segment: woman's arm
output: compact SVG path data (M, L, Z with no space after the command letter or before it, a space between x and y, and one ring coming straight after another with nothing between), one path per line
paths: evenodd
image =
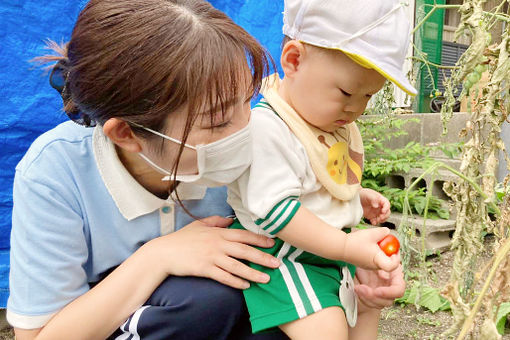
M382 269L386 271L391 271L398 267L399 262L396 257L387 257L377 244L382 239L389 233L389 229L385 228L374 228L356 231L348 234L339 229L333 227L323 221L303 206L300 206L296 213L287 225L275 235L294 246L322 257L335 260L340 260L351 263L366 269Z
M250 246L268 247L273 245L273 241L265 237L243 230L232 230L223 228L231 223L231 219L214 216L194 223L172 234L157 238L144 245L95 287L69 304L59 312L40 330L16 330L16 336L20 339L104 339L112 333L140 306L147 300L152 293L168 275L207 277L237 288L246 288L248 283L243 279L260 282L268 281L262 274L246 266L234 258L246 260L273 268L280 264L276 259Z

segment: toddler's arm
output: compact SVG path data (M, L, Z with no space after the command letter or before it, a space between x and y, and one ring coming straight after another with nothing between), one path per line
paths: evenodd
M356 231L352 232L348 234L341 230L327 224L304 207L300 206L298 210L288 224L276 234L276 236L298 248L325 258L345 261L366 269L381 269L390 272L397 268L399 264L397 256L388 257L379 247L377 243L390 233L388 228L374 228Z

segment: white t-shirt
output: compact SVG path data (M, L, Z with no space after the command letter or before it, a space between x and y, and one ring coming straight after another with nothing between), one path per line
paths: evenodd
M353 227L358 224L362 216L363 212L358 193L349 201L342 201L332 197L317 179L314 173L303 145L289 128L271 108L267 103L262 102L253 108L250 123L253 140L253 160L249 169L235 182L229 185L228 200L243 227L255 233L272 237L286 226L301 204L325 222L337 228Z

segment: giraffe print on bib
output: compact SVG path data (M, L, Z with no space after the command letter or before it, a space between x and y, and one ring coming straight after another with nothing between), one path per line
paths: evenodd
M349 139L337 131L333 132L328 132L317 136L319 142L328 148L328 160L326 168L329 175L337 184L357 184L361 182L362 169L363 163L363 154L355 151L349 148Z

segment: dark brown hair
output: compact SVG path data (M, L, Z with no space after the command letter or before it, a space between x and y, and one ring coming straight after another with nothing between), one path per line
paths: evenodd
M64 103L64 110L69 113L79 111L84 113L97 123L103 124L110 118L117 117L129 123L133 131L144 138L160 138L141 129L140 125L158 131L163 131L167 116L184 107L189 111L181 140L186 141L194 121L205 108L218 108L225 115L228 102L235 98L258 94L263 76L268 74L274 62L266 51L256 40L224 14L205 1L196 0L91 0L79 15L68 44L60 46L50 41L48 46L61 55L35 58L43 62L57 61L64 66L66 75ZM172 170L175 175L184 146L182 144ZM247 72L251 74L251 93L245 93ZM209 111L210 118L212 124L214 112ZM161 147L166 143L161 139Z
M218 107L225 113L225 103L238 96L245 96L246 71L251 71L251 89L253 94L258 93L262 78L269 73L269 65L273 61L256 40L224 14L203 0L91 0L81 12L73 30L70 41L59 49L56 43L50 43L50 47L60 53L61 57L47 56L38 59L44 61L62 61L67 69L66 88L70 95L63 108L67 112L79 109L100 124L114 117L159 131L163 130L165 121L169 114L186 105L189 113L182 139L186 140L193 122L205 107ZM133 131L149 139L153 136L132 124Z

